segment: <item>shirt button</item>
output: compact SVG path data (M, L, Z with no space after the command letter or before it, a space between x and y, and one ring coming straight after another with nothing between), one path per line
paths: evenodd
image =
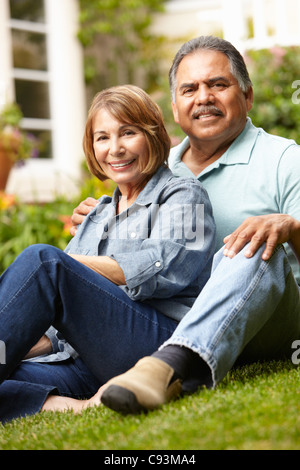
M155 264L155 266L159 268L161 265L161 264L158 260Z
M136 233L135 232L131 232L130 237L132 238L136 238Z

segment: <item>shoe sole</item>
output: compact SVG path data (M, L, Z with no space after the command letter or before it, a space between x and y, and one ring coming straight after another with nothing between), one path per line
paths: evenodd
M101 402L107 407L117 412L124 414L138 414L143 412L147 412L148 410L141 406L136 397L134 393L123 387L115 385L110 385L103 393L101 397Z

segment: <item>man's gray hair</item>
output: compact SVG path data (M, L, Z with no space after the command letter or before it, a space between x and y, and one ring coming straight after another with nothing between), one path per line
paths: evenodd
M185 56L196 52L200 50L209 50L221 52L226 55L229 60L231 68L231 72L237 80L242 91L246 93L252 85L246 65L242 56L238 50L229 42L220 38L212 36L201 36L191 40L183 44L177 53L175 57L169 73L169 82L172 100L175 103L176 91L176 76L179 65Z

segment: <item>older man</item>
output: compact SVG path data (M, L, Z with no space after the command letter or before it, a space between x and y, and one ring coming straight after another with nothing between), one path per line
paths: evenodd
M174 118L187 135L186 139L171 151L169 163L174 175L192 175L199 179L208 191L212 203L217 229L217 247L219 251L215 256L211 277L192 308L180 323L171 338L152 356L141 359L131 370L109 381L102 392L101 402L117 411L129 413L156 408L185 391L193 391L202 385L209 387L216 385L237 361L251 361L292 356L293 342L300 337L300 270L300 147L293 141L270 135L254 126L247 115L252 106L253 96L252 85L242 56L229 42L214 37L201 37L185 43L176 55L169 74ZM88 207L83 206L76 212L88 212ZM74 223L79 221L75 212ZM286 243L286 253L281 243Z

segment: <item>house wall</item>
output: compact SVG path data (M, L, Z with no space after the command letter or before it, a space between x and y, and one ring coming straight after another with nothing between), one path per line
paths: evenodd
M276 45L298 45L300 41L300 0L172 0L166 3L166 13L157 15L152 31L160 34L164 34L174 40L181 37L187 39L197 36L210 34L215 35L221 35L226 39L230 41L241 51L252 48L259 49Z

